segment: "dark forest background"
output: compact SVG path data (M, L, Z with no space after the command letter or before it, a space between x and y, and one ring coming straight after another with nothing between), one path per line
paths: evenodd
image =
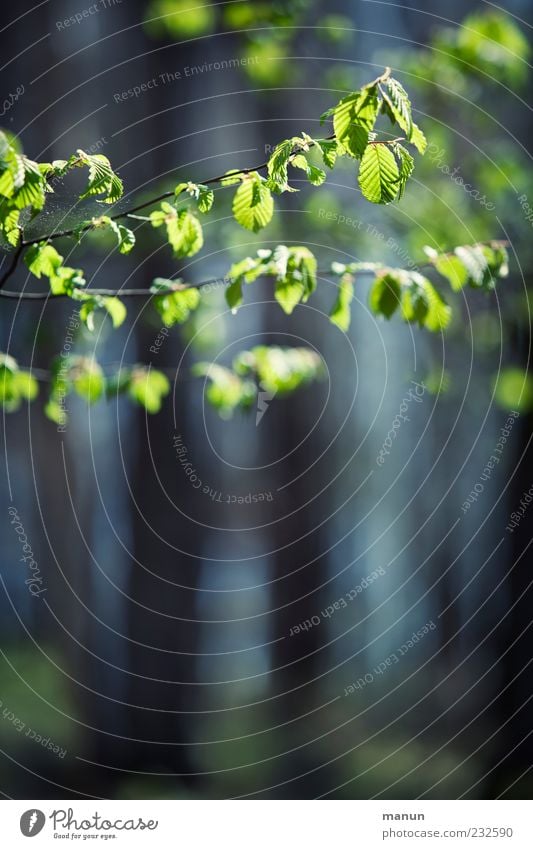
M349 168L329 185L283 198L272 225L257 237L238 229L223 210L206 227L208 247L181 269L191 282L218 276L248 250L283 242L308 244L323 259L383 259L399 265L421 257L425 243L448 247L488 238L510 239L511 273L493 296L462 292L454 298L455 321L444 337L373 319L366 307L366 282L360 283L347 336L326 320L333 286L324 279L316 299L287 318L272 301L268 280L250 287L245 307L234 318L225 311L222 291L214 291L190 327L174 329L156 357L149 352L160 326L143 301L130 302L128 320L119 331L77 335L77 350L97 353L101 362L151 362L184 374L156 417L122 400L89 407L80 399L69 400L70 422L65 434L43 416L43 401L3 418L0 621L0 792L14 798L112 797L411 798L528 798L532 791L531 514L510 534L508 520L532 482L530 352L531 227L517 198L533 194L527 145L531 131L527 54L532 10L527 2L506 2L508 29L493 28L492 47L460 24L467 15L493 16L493 6L476 2L425 3L423 12L381 2L204 4L121 0L64 29L56 24L81 10L84 1L23 2L2 11L2 96L24 85L24 93L0 121L35 159L65 158L78 147L105 152L125 182L126 198L148 198L183 178L198 180L265 160L271 144L302 131L317 132L320 112L389 63L412 93L418 120L432 145L401 205L368 209ZM260 343L312 346L324 356L328 379L271 402L257 425L255 412L223 421L204 403L201 381L186 379L187 369L198 358L228 362L238 350ZM0 349L42 369L61 348L72 308L68 303L0 303ZM155 233L146 233L144 247L126 259L85 242L76 249L93 285L142 287L181 270ZM18 510L46 583L46 595L31 598L7 509ZM200 477L215 492L233 496L269 493L265 502L228 503L192 489L175 456L174 437L179 434ZM381 468L375 458L413 381L426 386ZM468 513L461 509L494 450L511 409L518 411L499 464ZM50 204L46 227L80 219L74 183L64 180ZM344 689L379 666L429 621L436 625L395 664L347 697ZM495 207L489 211L438 167L444 162L461 172ZM320 614L377 569L379 576L345 608ZM187 68L244 57L241 67L186 73ZM161 82L145 93L117 101L115 95L155 78ZM360 230L337 223L323 212L346 213L363 222ZM60 757L26 732L28 728L67 752ZM291 636L293 627L319 615L321 623ZM12 286L25 284L22 270Z

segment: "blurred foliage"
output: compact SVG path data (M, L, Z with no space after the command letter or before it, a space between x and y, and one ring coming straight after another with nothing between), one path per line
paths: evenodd
M225 418L230 418L237 409L246 410L251 408L255 403L260 392L267 393L270 401L277 393L281 395L291 393L305 384L323 377L325 372L322 358L316 353L306 348L285 348L274 346L257 346L250 350L241 352L234 358L231 369L215 363L197 363L193 368L193 374L206 377L208 384L205 396L212 406Z
M533 409L533 377L522 368L514 367L504 368L494 379L494 386L495 400L503 409L523 413Z
M148 34L155 38L167 37L179 41L189 38L207 35L215 31L238 33L240 50L243 58L242 70L253 82L262 87L275 87L285 84L289 76L294 82L299 76L298 63L290 59L292 48L301 37L302 27L307 27L305 34L307 44L312 39L327 43L330 49L350 42L354 28L350 18L342 14L322 14L320 0L276 0L272 2L234 2L217 6L206 0L150 0L145 17L145 24Z
M37 382L30 372L19 368L18 364L14 358L8 355L0 353L0 404L8 412L13 412L19 409L24 400L30 401L35 399L38 394L38 386Z
M18 648L9 648L0 659L2 684L0 722L0 738L21 741L25 739L26 731L30 728L43 737L50 736L56 744L63 747L72 743L77 735L76 724L68 718L75 715L75 707L71 700L71 692L67 675L61 671L65 668L65 661L50 647L43 644L38 652L34 647ZM7 717L3 712L15 714L18 724ZM28 738L28 745L37 745ZM20 724L24 724L25 728L20 729Z

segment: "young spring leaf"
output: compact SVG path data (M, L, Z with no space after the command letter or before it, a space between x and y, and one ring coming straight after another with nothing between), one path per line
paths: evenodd
M351 303L353 299L354 289L354 285L353 276L348 273L344 273L341 278L339 285L337 297L329 316L331 322L345 332L349 329L351 318Z
M266 226L272 218L274 206L271 192L261 177L257 172L252 172L243 176L242 182L235 194L232 207L234 216L238 223L245 228L255 233Z
M209 212L214 202L214 192L207 185L190 182L186 183L182 182L177 185L174 192L175 196L177 197L184 191L196 200L198 209L200 212L205 213Z
M117 240L119 251L122 254L128 254L133 248L135 244L135 236L132 230L114 220L108 216L100 216L92 219L90 223L94 228L108 227L112 230Z
M406 184L414 169L414 160L405 147L398 143L393 145L394 153L400 162L398 187L398 199L402 199Z
M94 404L101 399L104 393L105 383L105 378L101 367L94 359L86 358L79 358L70 375L72 381L72 385L76 393L90 404Z
M132 370L129 381L127 385L127 392L130 398L136 403L145 408L148 413L154 414L160 411L163 399L170 392L170 383L168 379L162 372L152 369L145 368L138 366Z
M88 166L89 172L89 177L86 191L80 195L80 199L84 199L98 195L104 195L100 202L111 204L116 202L123 195L123 186L122 182L112 169L109 159L104 154L89 154L79 149L77 151L77 164Z
M158 277L154 283L168 282L172 290L170 290L163 294L159 294L154 297L154 305L161 316L165 325L170 328L176 323L183 324L189 317L191 312L195 310L200 304L200 293L198 289L193 287L177 288L175 281L163 281Z
M344 152L341 145L337 139L328 140L314 140L314 144L320 149L323 161L326 166L331 169L334 168L337 158L340 155Z
M278 276L275 285L275 298L286 314L291 314L299 302L306 302L316 287L316 260L313 254L305 247L290 247L288 251L288 256L284 273Z
M363 196L372 203L385 204L392 202L398 193L400 184L400 174L395 157L387 145L380 143L374 143L367 146L361 161L358 179Z
M125 319L127 314L126 308L122 301L120 301L118 297L102 297L102 304L103 307L111 317L113 326L115 329L121 326Z
M369 136L374 127L378 112L379 105L376 85L350 94L339 102L334 111L334 129L336 137L349 154L357 158L362 157L369 142Z
M299 154L292 156L291 165L304 171L305 172L310 183L315 186L319 186L326 180L326 175L323 170L313 165L309 164L304 154Z
M29 247L24 256L24 261L31 273L39 278L43 275L50 278L54 276L59 268L62 264L63 258L51 244L41 243Z
M269 177L273 188L280 193L288 190L288 166L294 147L294 139L288 139L278 143L269 159L267 167Z
M0 404L6 412L14 412L19 409L24 400L30 401L34 400L38 393L38 384L31 372L20 369L16 360L12 357L6 354L0 353Z
M401 282L398 275L391 270L384 270L382 273L377 275L370 289L369 302L372 312L385 318L390 319L399 306L401 301Z
M236 312L239 306L241 306L243 301L243 292L242 290L243 280L242 276L234 279L232 281L225 291L225 298L228 305L233 312Z
M261 388L274 394L286 394L294 391L303 385L313 380L323 377L325 372L323 360L316 352L307 348L270 346L263 345L241 352L233 359L233 370L240 376L254 375Z
M168 202L164 201L159 209L150 214L151 225L158 228L164 224L166 228L168 241L172 248L175 256L180 257L195 255L203 246L203 233L201 225L197 217L187 209L178 210Z
M252 381L243 379L229 369L216 363L196 363L192 370L194 376L205 376L208 382L206 388L206 400L218 411L222 418L230 418L236 409L249 407L256 397L256 387Z
M411 104L407 93L401 84L395 79L389 76L386 80L381 83L380 88L382 95L388 106L396 122L405 133L409 141L410 140L413 126L411 110Z
M440 253L429 247L424 248L426 254L439 272L448 279L452 288L457 291L467 285L471 287L490 291L494 289L496 279L506 277L508 273L508 256L504 246L498 242L494 242L484 245L474 245L458 246L453 253Z

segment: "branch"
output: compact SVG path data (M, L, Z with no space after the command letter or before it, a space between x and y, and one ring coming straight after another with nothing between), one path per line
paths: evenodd
M160 292L155 292L151 289L142 288L136 289L96 289L90 288L80 289L76 290L91 296L130 298L148 298L164 294ZM5 290L0 290L0 297L21 300L52 300L68 298L75 301L72 296L66 293L53 295L50 291L33 293L34 292L20 292ZM234 278L225 276L183 285L179 287L178 291L193 288L197 289L209 286L226 286L234 282ZM376 263L376 269L362 269L354 273L356 277L367 275L375 276L377 271L391 268L390 264L384 264ZM505 248L509 246L509 242L505 240L489 240L482 242L473 243L472 247L486 245ZM406 271L427 268L436 268L431 261L425 261L409 268L395 268L395 270L402 270ZM315 273L320 277L337 277L330 269L319 270ZM448 257L455 256L452 250L438 255Z
M26 247L43 242L50 241L60 238L67 237L93 229L93 225L90 223L82 228L74 228L58 232L32 239L21 241L21 247ZM174 190L169 190L151 199L126 210L109 217L115 221L129 216L152 205L168 198L174 196ZM262 170L268 166L268 160L260 165L233 172L232 176L236 176ZM199 183L205 185L212 185L220 182L228 176L226 173L206 180L200 180Z

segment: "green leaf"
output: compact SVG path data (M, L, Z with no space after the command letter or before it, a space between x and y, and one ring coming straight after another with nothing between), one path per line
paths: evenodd
M306 302L316 287L316 260L313 254L305 247L290 247L288 251L288 257L285 271L277 278L275 286L275 298L286 314L291 314L296 306L301 302Z
M319 186L326 180L326 173L321 169L309 164L304 154L294 155L291 161L292 165L304 171L307 176L309 181L312 185Z
M443 297L433 286L428 280L424 278L425 281L424 286L428 303L428 312L425 321L424 326L428 329L434 332L438 332L442 331L449 325L452 315L452 310Z
M467 285L489 292L495 288L495 280L508 276L508 256L504 246L498 242L492 242L485 245L468 245L456 247L453 253L440 254L432 248L428 247L424 248L426 254L439 272L448 279L453 289L457 291Z
M64 266L60 266L54 274L50 278L50 286L51 290L54 295L67 294L74 298L82 299L85 293L77 291L86 284L82 270Z
M410 138L411 143L415 146L419 153L424 154L427 147L427 140L424 134L420 128L413 122L412 132Z
M80 308L79 315L80 319L86 326L90 332L94 332L95 325L94 324L94 313L97 306L97 302L95 298L88 297L84 302Z
M336 138L332 140L314 140L315 145L318 146L321 152L324 164L331 169L334 167L338 156L343 152L342 147Z
M377 116L379 106L376 85L350 94L339 102L334 111L334 129L336 137L343 145L349 154L357 158L362 157L369 142L369 135L373 130Z
M170 392L170 383L167 377L161 372L151 369L145 369L141 367L136 367L132 372L127 391L130 398L137 403L145 408L148 413L154 414L160 411L163 398Z
M401 282L396 274L392 271L386 271L375 278L370 291L369 301L371 310L376 314L384 317L389 320L400 304L401 298Z
M200 304L200 293L198 289L193 287L188 287L177 289L174 282L174 290L164 294L157 295L154 299L154 305L161 316L165 325L170 327L177 323L184 323L189 317L191 312L195 310ZM173 281L166 281L172 284Z
M209 212L214 202L214 192L206 185L190 182L186 183L181 183L177 185L174 192L176 197L180 195L184 191L196 200L199 211L203 213Z
M240 376L254 375L262 389L272 393L281 395L291 393L303 385L313 380L323 377L325 372L323 360L316 352L307 348L270 346L262 345L249 350L240 352L233 360L233 370Z
M238 277L232 281L225 291L225 298L227 303L231 310L235 313L243 301L243 293L242 289L243 281L243 277Z
M99 309L104 310L110 315L114 328L118 328L124 321L127 313L126 308L122 302L116 297L103 297L98 295L92 296L85 292L78 294L77 299L83 302L79 312L80 318L91 332L95 330L94 319L94 314Z
M290 158L294 148L294 139L288 139L278 143L269 159L267 167L269 177L279 192L287 191L288 185L288 166Z
M64 426L67 421L67 415L65 410L55 398L50 398L44 408L44 412L45 416L59 426Z
M71 376L73 387L76 393L90 404L96 403L104 395L105 381L103 372L100 365L93 359L82 358L74 368Z
M79 149L77 151L77 159L79 164L87 166L89 170L89 177L86 191L80 195L80 199L84 199L98 195L105 195L100 201L109 204L114 203L123 195L123 185L121 180L115 173L112 168L108 158L102 154L89 154Z
M26 252L24 257L24 261L31 273L39 278L43 275L50 278L54 276L59 268L62 264L63 258L52 245L44 243L30 246Z
M117 328L123 324L127 314L126 306L116 297L102 297L102 304L104 308L108 313L112 319L113 327Z
M398 193L400 182L400 175L397 163L393 154L387 145L381 143L369 144L361 161L359 172L359 183L363 196L372 203L387 204L394 200Z
M330 321L340 328L345 333L349 328L351 320L351 303L353 299L354 289L354 283L352 275L345 273L341 278L338 291L337 298L330 313Z
M33 162L23 155L19 157L22 167L22 178L19 189L13 194L12 200L16 208L21 209L31 206L35 212L42 209L45 201L45 181L37 163ZM15 179L15 186L17 186L17 179Z
M498 405L504 409L521 413L530 412L533 408L533 376L529 374L526 370L516 367L510 367L504 369L494 376L493 383L495 398Z
M3 408L5 412L14 412L19 409L23 401L32 401L38 395L38 384L31 372L20 369L16 360L12 357L6 354L0 353L0 404Z
M252 381L242 379L232 371L218 364L212 363L196 363L192 370L194 376L205 376L208 381L206 389L206 399L219 413L224 418L230 418L237 408L247 408L256 396L256 387Z
M112 230L117 239L120 254L127 254L131 251L135 244L135 236L132 230L114 220L108 216L100 216L92 219L90 223L94 228L108 227Z
M443 276L448 279L453 290L458 291L462 289L466 284L468 280L468 272L459 257L454 254L440 254L432 248L426 246L424 250L439 273Z
M405 320L416 323L434 332L440 332L447 327L451 319L451 309L446 303L442 296L425 276L415 271L398 271L399 278L404 288L402 296L402 313Z
M18 370L13 377L15 389L19 396L27 400L34 400L38 393L38 384L36 380L30 372L21 370Z
M17 246L19 244L21 236L21 232L19 227L20 211L16 209L11 209L0 222L0 225L8 242L13 246Z
M272 218L274 206L271 193L265 183L257 172L253 172L245 176L234 197L232 210L235 218L240 225L255 233L266 226Z
M395 121L406 134L408 140L411 140L413 126L410 101L406 91L400 83L392 77L388 77L385 81L381 83L381 93L389 108Z
M198 208L200 212L205 213L209 212L213 205L214 199L214 192L208 186L202 185L197 186L199 190L198 201Z
M201 225L197 217L187 209L177 211L175 207L167 202L163 202L160 209L150 213L151 226L158 227L164 224L166 228L168 241L172 248L175 256L179 257L195 255L203 246L203 233Z
M429 312L429 301L425 290L422 286L412 285L405 289L402 294L401 301L402 315L406 321L424 326Z
M404 193L406 184L414 169L414 159L402 144L396 143L393 147L394 154L396 155L400 162L399 177L398 199L401 199Z

